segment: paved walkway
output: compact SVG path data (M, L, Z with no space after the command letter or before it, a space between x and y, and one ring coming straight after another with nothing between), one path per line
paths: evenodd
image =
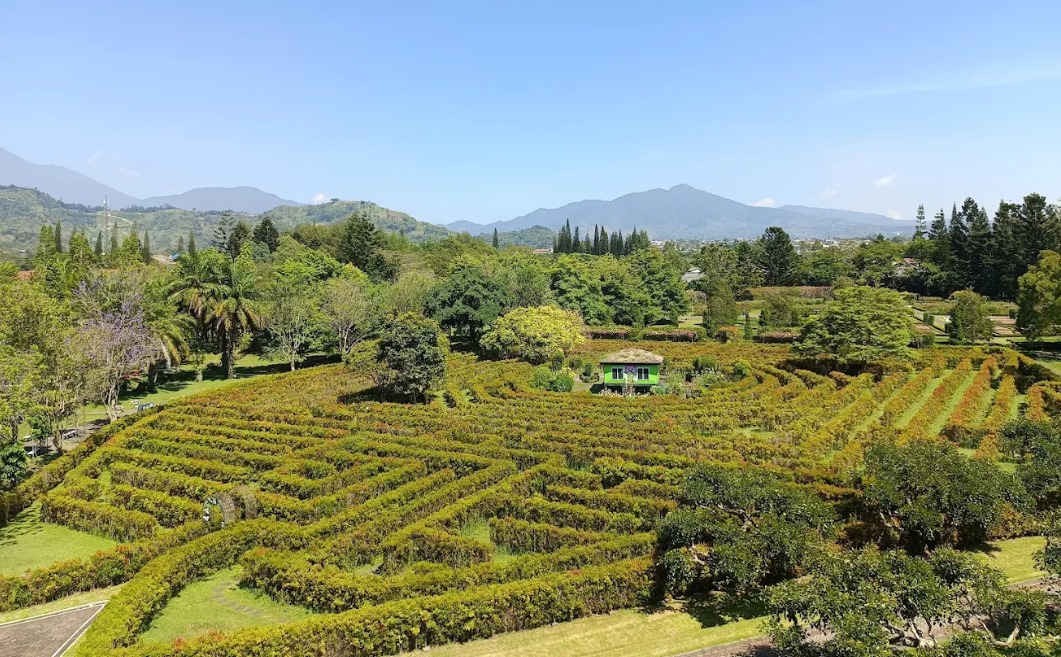
M0 655L15 657L59 657L78 639L106 603L101 602L89 604L0 625Z

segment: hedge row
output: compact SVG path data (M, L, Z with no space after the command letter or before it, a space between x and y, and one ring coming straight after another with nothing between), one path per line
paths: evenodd
M338 613L367 605L405 598L444 594L450 591L528 579L547 573L567 571L649 555L655 542L655 534L644 533L601 541L593 545L564 548L548 554L530 555L505 563L482 563L466 568L442 568L421 574L413 573L392 577L359 574L329 565L313 564L300 554L261 548L249 551L241 560L243 572L241 584L260 589L276 599L326 613Z
M120 542L135 540L153 535L158 529L158 520L152 515L139 511L118 508L107 504L75 498L64 490L55 490L45 495L41 500L41 517L43 521L59 524L75 529L110 538Z
M513 552L546 553L577 545L587 545L604 540L609 536L601 532L589 531L536 522L531 522L510 517L503 518L491 518L489 522L490 539L495 544Z
M98 448L112 437L133 424L148 419L162 410L160 406L116 421L91 434L80 444L59 458L38 469L33 475L11 490L0 495L0 527L4 526L13 518L27 508L41 495L61 483L65 475L71 471Z
M45 568L34 569L22 576L0 576L0 612L46 603L75 593L114 585L129 580L148 562L175 546L185 543L203 534L207 530L200 520L172 530L161 532L152 537L98 552L86 559L77 559L57 563Z
M381 656L448 643L487 638L499 633L523 630L633 606L644 597L650 585L651 565L649 559L635 559L576 571L428 597L396 601L321 618L315 618L279 626L244 630L227 637L209 635L187 643L141 645L115 653L123 657L280 657L292 655L303 657L332 657L336 655ZM126 602L116 606L115 599L103 610L77 650L79 657L97 655L111 646L123 643L126 626L144 622L134 620L112 634L101 628L112 628L117 610L144 613Z

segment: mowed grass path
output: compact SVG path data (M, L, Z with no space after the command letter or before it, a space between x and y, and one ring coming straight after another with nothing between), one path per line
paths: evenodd
M624 610L609 614L581 619L548 627L498 635L492 638L461 644L450 644L430 648L432 656L455 657L669 657L707 647L718 646L760 636L764 633L761 619L746 619L706 628L694 617L682 612L672 611L645 613L634 610Z
M315 615L310 610L276 601L259 592L243 589L238 586L240 567L235 566L217 572L208 577L190 584L169 602L141 638L144 642L169 641L182 637L189 638L213 631L227 633L249 627L289 622L303 619Z
M33 505L18 515L6 526L0 529L0 575L19 575L30 569L52 565L57 562L71 559L88 557L98 551L114 547L117 543L111 540L57 525L41 522L38 505Z
M432 647L430 655L446 657L551 657L555 655L571 657L668 657L754 638L764 634L763 618L742 619L719 625L706 627L693 616L677 611L646 613L635 610L625 610L606 615L587 618L537 629L498 635L490 639ZM1027 537L989 543L980 555L989 564L1002 572L1009 583L1018 583L1039 578L1045 574L1035 568L1033 554L1044 545L1043 537Z

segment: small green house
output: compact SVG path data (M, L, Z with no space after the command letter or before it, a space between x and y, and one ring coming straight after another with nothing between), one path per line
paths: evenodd
M657 354L641 349L631 348L608 354L602 358L600 362L603 370L603 383L606 388L622 388L628 382L638 388L659 385L660 379L660 366L665 358Z

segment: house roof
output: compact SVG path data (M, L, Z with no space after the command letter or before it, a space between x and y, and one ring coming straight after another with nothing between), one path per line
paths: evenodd
M603 364L662 364L664 360L663 356L642 349L630 348L608 354L602 357L600 361Z

